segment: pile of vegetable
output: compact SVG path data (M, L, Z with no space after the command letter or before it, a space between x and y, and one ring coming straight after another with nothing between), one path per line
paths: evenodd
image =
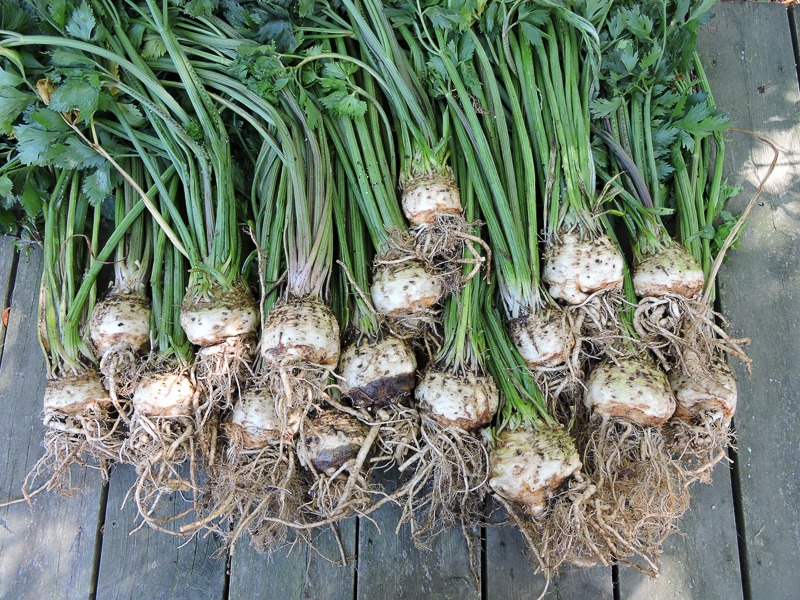
M301 2L109 0L2 0L0 31L0 145L6 160L0 170L3 229L37 241L45 252L39 335L49 366L43 413L45 454L22 484L25 497L47 490L69 495L74 469L132 464L138 475L132 494L144 524L175 536L214 532L230 550L245 539L260 551L273 551L343 519L395 503L422 548L445 527L458 526L471 546L474 526L485 523L488 496L500 502L528 542L534 562L548 574L566 562L582 566L623 562L655 575L661 546L687 507L691 482L705 480L730 445L737 386L726 361L730 355L748 363L742 340L730 339L713 307L716 274L743 221L725 211L725 201L737 193L722 177L727 116L716 107L695 49L699 29L711 17L709 0L498 0L488 3L465 0L305 0ZM158 512L163 498L179 492L186 505L170 522ZM386 470L397 484L385 489Z

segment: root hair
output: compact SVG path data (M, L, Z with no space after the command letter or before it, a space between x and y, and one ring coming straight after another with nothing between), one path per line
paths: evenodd
M193 523L182 528L183 532L193 532L202 528L218 534L227 552L233 553L237 545L245 535L249 535L251 545L258 553L270 552L286 545L291 537L290 528L278 521L297 518L303 499L302 484L294 448L291 442L280 440L278 444L270 444L258 449L245 449L240 428L223 425L227 438L227 449L214 469L207 486L202 508L204 516Z
M750 372L750 360L742 347L751 341L746 338L735 339L729 336L722 327L728 324L723 317L702 300L686 298L677 294L671 294L660 297L648 297L640 299L634 314L634 328L641 339L658 359L664 369L668 371L683 366L685 362L685 354L690 351L696 353L704 364L709 364L718 356L726 354L739 358Z
M711 471L720 461L727 460L727 448L735 448L735 436L729 425L721 419L718 411L704 410L693 416L691 422L676 418L670 420L665 429L665 436L668 449L673 452L687 482L699 481L703 483L711 483Z
M398 528L408 521L416 545L421 548L428 548L435 537L448 527L460 526L469 543L468 529L481 523L485 495L488 489L488 451L484 440L477 435L454 427L444 427L429 417L423 416L420 431L420 449L400 467L401 473L412 463L415 468L410 477L408 490Z
M663 542L677 530L676 522L688 508L689 497L683 472L668 451L661 431L654 428L643 428L632 423L613 420L601 420L594 418L589 424L590 430L583 449L584 468L596 487L597 500L604 504L603 527L609 536L606 541L618 561L654 576L658 570L657 564Z
M580 347L586 358L595 359L605 356L612 358L618 352L615 347L619 345L620 340L630 340L619 317L619 312L624 309L626 303L622 291L612 291L602 290L595 293L582 303L574 306L569 307L579 328L576 334L576 346Z

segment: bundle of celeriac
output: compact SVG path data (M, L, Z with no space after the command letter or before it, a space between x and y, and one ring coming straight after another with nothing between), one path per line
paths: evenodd
M250 1L187 4L142 0L56 5L32 0L31 11L2 0L2 96L0 192L24 208L27 228L42 208L44 261L41 335L51 378L45 398L46 454L24 483L24 491L69 490L70 464L131 463L138 474L132 495L144 521L157 530L192 535L205 529L219 535L230 552L248 536L257 551L312 539L311 532L395 501L417 544L425 548L444 527L481 525L487 491L499 497L547 573L564 564L630 563L653 575L661 546L687 505L689 480L706 477L728 445L737 389L724 355L747 358L712 310L716 272L742 224L722 210L733 190L722 179L726 119L715 107L695 49L698 27L707 19L710 1L542 0L492 2L344 0L274 5ZM160 517L160 499L177 491L189 500L179 528ZM389 493L376 481L378 471L396 468L400 480Z
M99 460L104 473L118 459L131 407L117 395L117 379L127 379L136 367L138 353L146 351L149 338L149 302L144 294L150 255L150 227L133 187L144 183L142 162L128 145L114 143L103 127L93 127L101 105L111 102L111 93L76 67L82 57L44 54L39 46L21 42L19 50L6 50L6 64L19 74L5 73L6 95L12 94L14 102L6 106L6 128L14 123L13 158L8 166L27 166L24 194L37 194L32 184L42 176L52 187L48 199L41 203L44 228L42 242L46 265L42 283L40 335L51 380L45 399L46 452L22 487L25 495L44 469L53 477L43 486L68 492L70 464L92 458ZM97 279L104 265L117 258L110 297L97 304ZM108 239L101 239L101 221L106 200L114 229ZM27 34L35 35L37 25L22 12L19 20ZM110 149L100 154L94 148L105 143ZM47 38L62 51L60 38ZM111 395L101 381L98 366L102 371Z
M702 475L724 456L729 439L729 427L736 404L736 384L723 356L727 352L749 363L739 344L745 340L733 340L718 326L719 316L712 311L716 270L734 222L730 214L717 231L713 226L721 221L725 201L736 192L721 178L725 144L721 133L731 126L724 114L715 107L695 47L698 27L707 19L711 3L699 3L687 8L667 1L663 6L618 2L600 32L603 54L601 69L602 92L592 105L596 136L608 150L608 157L598 159L600 177L618 189L618 211L630 236L633 259L633 284L638 301L633 321L638 337L649 347L668 374L678 406L667 430L671 445L697 475ZM634 55L647 57L633 68L626 68Z

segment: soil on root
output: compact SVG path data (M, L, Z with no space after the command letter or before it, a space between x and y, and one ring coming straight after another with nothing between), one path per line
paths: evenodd
M499 498L509 514L509 520L518 527L526 541L534 566L548 577L565 563L584 568L599 565L610 566L614 562L617 543L615 533L608 530L605 516L611 508L597 497L596 485L577 472L549 499L547 511L539 517L534 518L518 505Z
M441 317L441 300L462 287L459 274L459 281L449 278L442 277L442 270L440 266L427 260L425 256L418 255L408 231L392 231L389 246L376 257L373 264L375 269L382 266L404 265L410 262L417 262L432 276L437 278L442 284L443 291L440 299L436 304L426 307L418 306L412 314L396 315L382 315L388 331L393 335L406 341L414 347L427 349L430 356L438 348L440 335L439 328Z
M269 444L261 448L251 449L244 446L240 428L222 425L227 437L227 449L213 468L207 483L200 512L202 517L193 523L182 527L183 533L194 532L203 529L216 533L222 541L224 551L232 554L236 546L245 535L249 535L251 546L259 553L270 552L285 545L291 536L289 527L282 523L296 517L301 506L303 494L302 484L293 443L284 440L276 445Z
M250 336L241 336L228 339L223 343L201 349L197 354L194 367L194 379L200 387L204 397L209 400L206 407L208 411L227 411L233 408L233 403L239 392L253 376L251 363L255 349L255 339ZM198 415L200 424L206 419L208 415Z
M400 466L405 461L407 456L419 451L420 416L416 409L400 405L384 407L376 411L374 417L374 422L380 425L380 429L376 443L375 455L370 459L370 471L391 469Z
M652 576L658 574L658 562L664 540L677 530L677 521L688 508L689 498L684 473L667 448L662 432L654 428L644 428L628 422L592 419L578 443L583 455L584 471L596 488L595 501L602 509L602 528L605 542L618 562L626 564Z
M548 413L564 425L572 421L575 403L583 394L585 387L584 382L587 374L588 356L583 345L582 328L586 316L580 311L568 310L562 310L563 318L563 325L574 342L569 354L564 347L563 362L553 366L542 364L533 365L529 363L529 372L535 380L548 403Z
M54 492L67 498L78 490L72 485L73 465L99 469L104 481L108 480L110 468L118 459L123 440L120 419L110 421L106 418L88 417L73 415L62 419L50 416L45 424L46 428L43 438L44 453L24 479L22 487L23 496L29 503L31 497L41 491Z
M676 294L658 297L648 297L640 299L634 314L634 327L641 340L653 353L666 371L683 368L686 352L694 352L706 364L710 364L716 357L726 354L739 358L749 368L751 360L741 347L749 343L747 338L733 338L726 333L723 328L727 323L721 315L715 312L703 301L684 297Z
M576 333L576 347L580 348L582 354L581 361L600 359L605 356L615 357L620 340L629 340L630 336L626 334L623 324L618 314L626 307L626 302L621 291L600 291L592 295L583 303L568 307L573 315L573 320Z
M308 501L303 507L309 523L329 524L356 514L366 516L385 503L401 501L407 495L407 486L401 486L390 494L374 481L376 473L399 466L409 454L419 452L419 413L414 409L401 406L382 408L374 414L344 405L329 397L326 402L331 408L348 414L368 427L365 439L355 457L344 462L334 473L328 474L316 471L308 461ZM305 433L301 430L301 440Z
M331 472L318 471L314 466L314 461L307 457L304 449L308 446L306 437L312 435L314 422L306 417L301 423L299 434L300 461L306 469L307 485L307 500L302 509L309 521L333 522L353 516L366 514L373 502L373 496L383 494L383 490L370 483L369 476L370 457L378 446L377 441L381 431L381 423L374 422L368 412L350 408L341 404L328 396L324 401L329 405L321 410L342 412L357 420L369 428L355 456L347 459Z
M120 452L120 461L134 465L138 477L128 495L133 497L141 518L152 529L173 535L180 533L162 526L166 522L181 519L194 510L201 493L201 486L198 482L199 468L198 460L200 452L196 444L194 420L188 417L151 417L135 414L131 424L131 431ZM156 517L161 499L176 492L180 493L186 498L190 498L191 509L169 517Z
M126 423L129 422L132 409L130 401L140 380L143 364L137 352L128 344L110 348L102 357L99 366L104 385L108 389L111 400L118 413Z
M713 469L717 463L728 459L728 448L735 448L735 436L729 425L723 422L716 411L702 411L689 422L675 418L669 421L664 431L667 447L672 453L687 482L699 481L703 483L710 483Z
M468 539L467 530L481 523L485 496L488 490L489 466L488 448L479 433L467 432L459 428L443 426L427 416L422 416L418 446L410 457L399 469L401 474L413 467L405 484L405 497L401 499L403 511L397 528L408 521L416 546L428 549L432 540L445 529L455 526L461 527Z
M588 362L585 355L580 351L580 343L576 341L576 345L569 363L553 368L541 368L531 369L531 374L542 392L547 403L548 414L563 426L568 427L575 421L577 407L582 404L582 398L586 390L585 382L588 370Z
M454 293L491 263L491 249L485 241L473 233L481 223L468 223L462 215L451 213L438 214L434 223L413 227L409 233L413 240L415 257L435 268L444 280L446 293ZM467 275L463 275L464 264L472 265L472 269Z

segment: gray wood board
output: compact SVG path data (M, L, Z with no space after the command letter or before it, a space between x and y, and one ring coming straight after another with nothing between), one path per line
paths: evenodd
M720 302L733 334L753 337L748 353L754 359L750 378L740 364L732 363L739 383L739 403L735 423L738 434L738 465L743 523L747 583L751 598L794 598L798 597L800 542L800 380L800 319L793 300L800 297L800 134L798 123L800 97L786 8L777 4L717 5L717 16L702 38L708 71L718 104L727 110L737 127L753 130L771 139L781 151L779 166L765 188L761 206L756 206L741 239L741 247L732 253L719 278ZM734 211L742 211L772 159L772 152L750 136L731 132L726 161L730 182L743 186L744 192L730 205Z
M481 585L471 573L467 543L460 529L452 528L443 531L431 542L429 551L415 548L408 524L395 533L401 510L396 505L386 505L367 518L361 518L359 523L358 574L357 600L388 598L395 600L416 600L422 598L435 598L439 600L478 600L481 596ZM480 568L481 560L480 540L475 536L476 565ZM389 489L395 477L387 477L384 481Z
M351 518L337 525L338 536L348 562L344 567L341 563L341 553L336 537L329 527L312 537L313 548L301 543L289 550L274 551L271 556L257 553L244 542L236 550L231 561L230 598L245 600L256 599L270 600L279 598L283 600L351 600L355 595L356 518Z
M131 498L122 505L126 495L135 481L135 471L130 465L115 467L110 479L98 580L98 599L128 599L157 598L161 600L191 598L195 600L220 600L224 597L227 564L225 556L215 557L220 545L213 537L195 537L188 541L165 533L155 531L145 526L131 534L140 522L135 504ZM177 493L163 498L157 512L158 516L172 516L187 509L188 505ZM174 521L168 528L175 528Z
M13 286L12 277L16 260L16 251L14 247L14 240L6 235L0 238L0 315L7 307L6 303L10 299L9 294ZM2 360L3 344L5 336L6 328L0 319L0 365Z
M79 490L69 499L45 493L35 496L31 510L25 503L0 509L0 598L31 599L88 598L91 586L100 502L101 480L97 472L79 473L72 482ZM0 501L19 497L23 479L42 454L42 400L46 381L44 360L37 336L38 299L42 267L42 253L35 248L27 259L24 254L19 260L0 376L0 406L5 417L0 423Z
M527 554L524 538L515 525L487 527L486 532L486 564L485 581L486 595L487 599L524 600L539 598L547 583L545 577L533 568L533 564ZM569 600L576 599L611 600L613 596L612 568L596 567L584 570L567 568L561 570L553 576L547 588L546 600ZM493 516L492 521L502 522L505 517L505 511L499 511Z

